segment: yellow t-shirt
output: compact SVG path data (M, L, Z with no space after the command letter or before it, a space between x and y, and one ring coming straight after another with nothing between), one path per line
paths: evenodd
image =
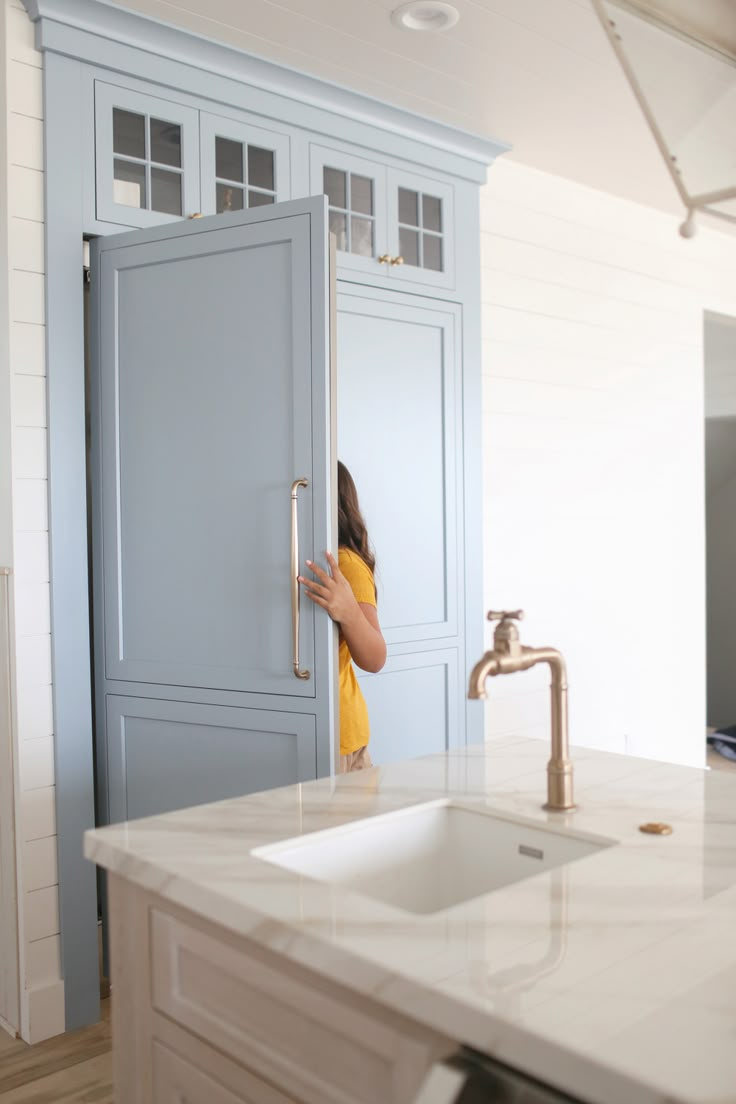
M347 755L367 745L369 741L370 731L367 707L358 683L347 643L340 633L339 655L340 754ZM376 600L373 574L359 555L351 550L341 547L338 550L338 566L350 585L357 602L376 606Z

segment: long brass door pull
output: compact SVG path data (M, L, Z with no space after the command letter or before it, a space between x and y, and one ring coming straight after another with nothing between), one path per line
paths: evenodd
M294 676L305 681L311 677L310 671L300 669L299 647L300 631L300 591L298 579L299 567L298 512L297 508L298 492L299 487L308 487L308 481L305 477L294 481L291 487L291 597L292 619L293 669Z

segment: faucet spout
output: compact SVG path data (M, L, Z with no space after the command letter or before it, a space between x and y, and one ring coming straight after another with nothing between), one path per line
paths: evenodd
M517 630L512 621L524 616L522 611L497 613L491 612L488 619L501 621L494 634L494 647L485 653L472 669L469 680L468 698L473 699L487 699L485 685L488 678L528 669L542 662L549 666L551 674L550 696L551 712L551 755L547 767L547 801L543 807L550 810L567 810L575 808L573 793L573 767L569 752L567 696L568 685L565 661L558 650L551 648L531 648L520 644Z
M544 807L551 810L567 810L575 807L573 795L573 767L569 751L567 694L568 690L566 664L560 652L551 648L532 649L536 662L546 662L550 668L551 676L550 692L551 698L551 756L547 766L548 790L548 800Z
M471 672L469 680L468 698L472 700L484 700L488 697L485 687L487 679L499 673L499 662L497 656L490 650L476 663Z

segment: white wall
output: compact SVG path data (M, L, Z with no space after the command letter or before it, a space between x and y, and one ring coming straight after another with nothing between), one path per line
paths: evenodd
M483 303L485 596L487 607L527 609L522 640L559 647L567 659L570 683L571 742L698 766L704 763L705 649L703 404L703 310L736 314L736 237L703 229L690 242L680 238L673 218L501 159L494 165L482 193ZM545 737L549 731L546 672L538 671L497 680L486 708L488 736L514 731Z
M42 56L34 49L33 27L18 0L4 0L0 12L4 33L2 55L4 100L3 111L6 139L2 170L7 197L5 242L8 252L0 263L7 278L3 308L9 323L4 355L0 361L0 393L4 392L10 402L0 405L0 439L10 458L13 506L0 509L0 546L14 571L12 578L14 603L12 696L14 713L10 736L18 775L16 794L18 817L16 845L18 860L21 1001L19 1030L26 1041L35 1042L64 1030L64 1003L60 961L54 780L47 490L45 344ZM5 808L0 829L6 839L13 826Z

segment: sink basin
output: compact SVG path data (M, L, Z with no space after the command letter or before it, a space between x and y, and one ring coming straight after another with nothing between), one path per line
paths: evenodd
M441 799L255 849L253 855L314 880L348 889L416 915L436 913L535 875L581 859L617 842L611 839L540 825L536 822Z

